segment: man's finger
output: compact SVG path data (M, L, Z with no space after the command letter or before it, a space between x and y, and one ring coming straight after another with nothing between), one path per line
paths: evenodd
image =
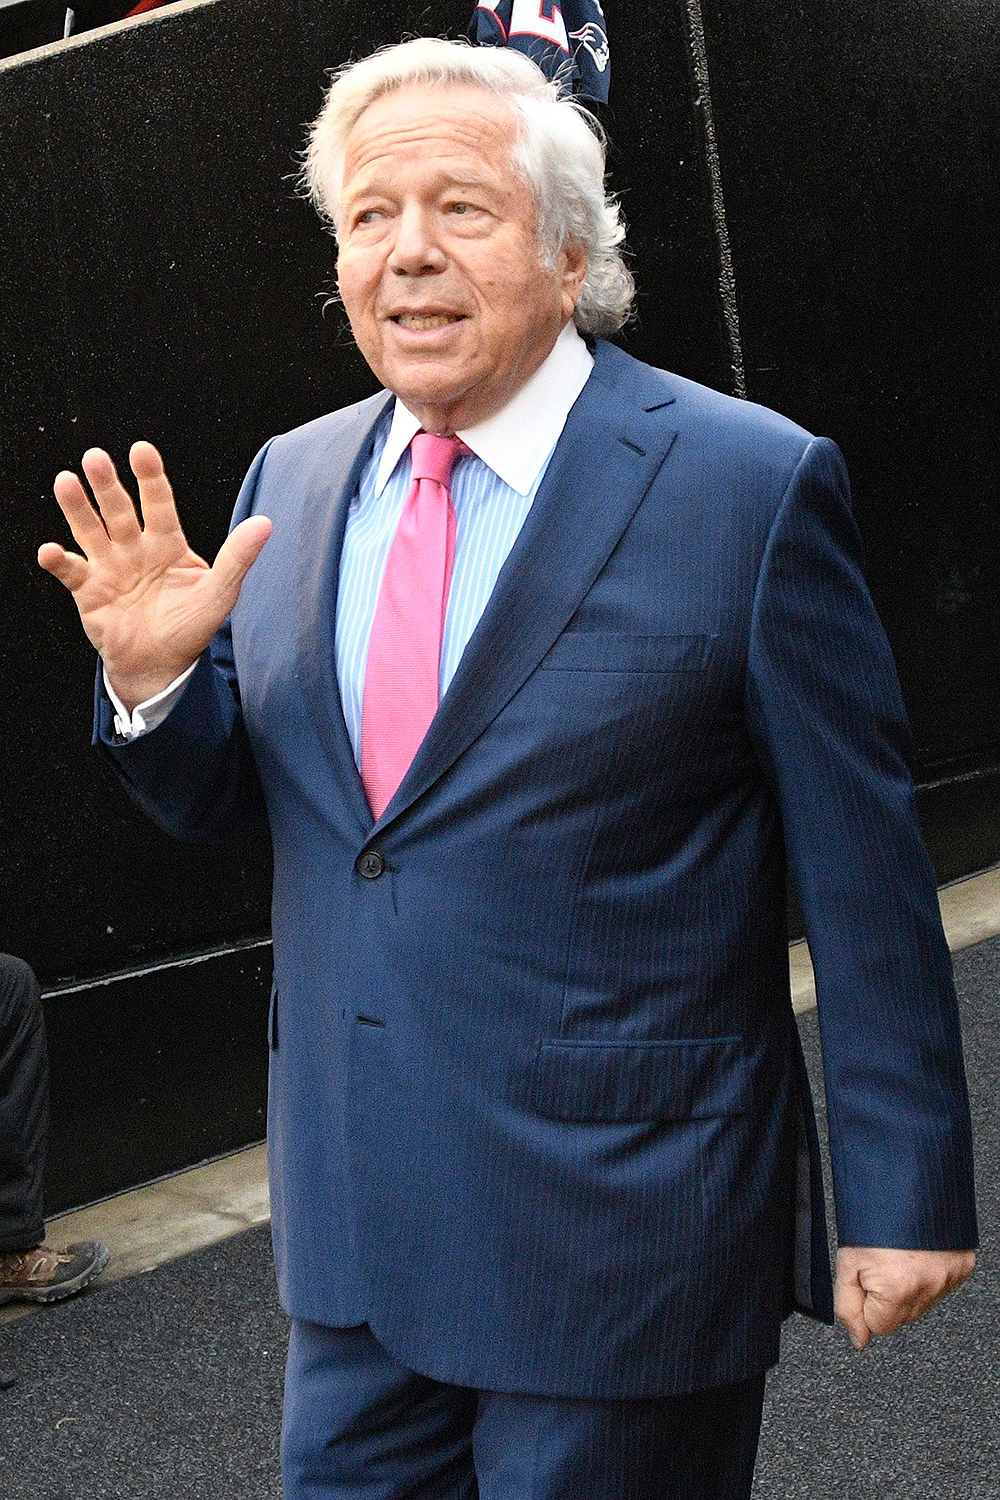
M234 596L238 593L244 577L257 558L272 531L272 522L265 516L252 516L240 523L230 534L220 549L212 569L213 574L226 592Z
M899 1301L870 1292L865 1297L863 1314L865 1323L872 1333L882 1336L895 1332L906 1323L913 1321L924 1310L923 1305Z
M142 517L145 529L152 534L163 536L180 530L180 523L172 487L167 477L161 455L153 444L144 439L132 444L129 455L130 467L138 482Z
M82 466L93 491L108 533L113 542L124 545L135 541L140 537L141 531L132 498L120 483L112 460L104 450L92 448L83 455Z
M104 524L86 492L78 476L68 469L57 473L53 486L55 498L77 544L87 557L95 557L108 551L110 543Z
M837 1318L845 1327L855 1348L864 1349L870 1341L871 1331L865 1319L865 1308L866 1294L856 1277L848 1279L838 1276L835 1288L835 1313Z
M41 545L38 550L37 559L40 566L55 577L72 592L79 588L86 580L89 574L90 566L85 559L65 550L57 543L48 542Z

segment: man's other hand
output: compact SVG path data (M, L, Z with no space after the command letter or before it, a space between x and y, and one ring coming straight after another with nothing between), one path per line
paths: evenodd
M234 606L244 578L271 533L270 519L253 515L238 525L224 542L212 567L190 549L181 528L172 491L158 450L149 441L132 444L129 463L138 482L142 525L131 497L118 478L112 460L105 451L95 447L84 453L82 466L97 501L93 504L77 474L61 470L54 482L55 497L83 556L46 541L38 551L38 563L72 592L86 634L102 657L109 679L128 710L160 692L197 660Z
M838 1250L836 1260L835 1315L844 1325L855 1347L861 1350L867 1346L872 1334L885 1335L916 1319L964 1281L974 1269L976 1258L974 1251L949 1251L843 1247Z

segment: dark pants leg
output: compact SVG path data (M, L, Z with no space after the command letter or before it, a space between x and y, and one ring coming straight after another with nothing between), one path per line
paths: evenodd
M476 1393L438 1382L407 1369L384 1350L367 1326L339 1329L297 1321L292 1326L286 1371L282 1442L282 1466L285 1500L418 1500L474 1500L477 1494L472 1457L472 1429L476 1413Z
M48 1076L44 1024L37 980L27 963L0 953L0 1252L31 1249L43 1242L45 1231L43 1211L43 1177L48 1120Z
M296 1321L291 1330L281 1451L286 1500L749 1500L761 1418L765 1375L735 1385L683 1396L634 1400L589 1401L476 1391L441 1383L407 1369L384 1350L366 1326L341 1330Z
M763 1373L749 1380L692 1394L631 1400L575 1400L482 1392L473 1437L474 1461L481 1500L750 1500L766 1379Z

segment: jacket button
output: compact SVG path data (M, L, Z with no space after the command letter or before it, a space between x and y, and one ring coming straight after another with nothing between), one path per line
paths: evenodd
M381 853L376 850L366 850L357 858L356 867L359 874L366 879L371 880L377 879L385 870L385 860Z

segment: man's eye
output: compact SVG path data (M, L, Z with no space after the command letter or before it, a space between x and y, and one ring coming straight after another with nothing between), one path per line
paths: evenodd
M452 213L464 214L470 212L472 206L468 203L464 201L459 201L449 205L449 208Z

